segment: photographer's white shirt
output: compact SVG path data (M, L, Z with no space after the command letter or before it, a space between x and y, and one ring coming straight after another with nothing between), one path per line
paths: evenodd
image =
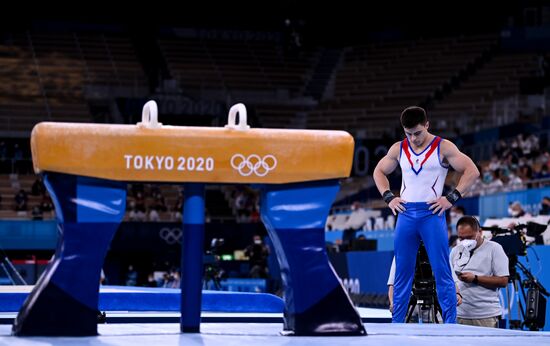
M457 316L462 318L471 319L479 319L500 316L502 312L499 300L499 292L497 288L493 289L486 288L480 285L460 281L454 271L469 272L479 276L509 276L509 260L500 244L485 239L479 248L475 249L472 255L461 245L454 247L450 254L450 262L453 269L453 277L456 284L458 285L459 291L462 296L462 304L457 307ZM459 260L462 256L470 256L469 261Z

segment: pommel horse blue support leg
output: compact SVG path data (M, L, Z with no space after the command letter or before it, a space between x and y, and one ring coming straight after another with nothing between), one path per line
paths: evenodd
M329 262L325 247L324 226L332 203L339 189L339 182L334 180L307 183L280 185L263 185L261 199L261 215L274 245L280 266L285 293L284 297L285 305L285 332L296 335L367 335L359 315Z
M180 330L185 333L200 333L200 321L202 288L203 270L204 224L205 220L204 213L204 193L205 189L204 184L193 183L185 184L184 192L185 198L183 217L183 238L182 243L181 274L181 307Z
M126 184L115 182L69 175L51 173L44 176L45 184L54 202L58 224L59 236L56 253L25 302L14 322L12 333L17 336L86 336L97 335L98 304L100 272L110 243L124 215L126 203Z

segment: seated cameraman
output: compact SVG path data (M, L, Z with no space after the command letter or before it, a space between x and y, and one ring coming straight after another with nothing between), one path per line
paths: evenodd
M508 259L501 245L492 241L485 240L482 235L482 231L477 219L471 216L465 216L457 221L457 230L460 243L452 249L450 256L450 262L453 267L453 276L459 288L458 292L462 297L462 304L457 307L457 323L476 326L493 327L497 328L501 314L498 288L507 286L509 273Z

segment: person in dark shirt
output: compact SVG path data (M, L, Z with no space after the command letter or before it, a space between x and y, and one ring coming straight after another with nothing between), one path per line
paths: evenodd
M249 277L254 278L266 278L268 270L267 269L267 258L269 254L268 248L263 242L261 236L255 234L253 238L253 243L248 246L245 250L245 254L249 259L250 266Z

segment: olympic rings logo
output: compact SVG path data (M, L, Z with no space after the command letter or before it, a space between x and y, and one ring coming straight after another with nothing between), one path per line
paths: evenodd
M241 154L235 154L231 159L231 164L232 168L238 171L240 175L245 176L249 176L254 173L256 175L260 177L266 176L269 172L275 169L277 165L277 159L272 155L267 155L262 158L258 155L252 154L247 157Z
M164 240L168 245L172 245L177 243L181 243L182 231L180 228L174 228L170 229L165 227L160 230L159 233L160 238Z

